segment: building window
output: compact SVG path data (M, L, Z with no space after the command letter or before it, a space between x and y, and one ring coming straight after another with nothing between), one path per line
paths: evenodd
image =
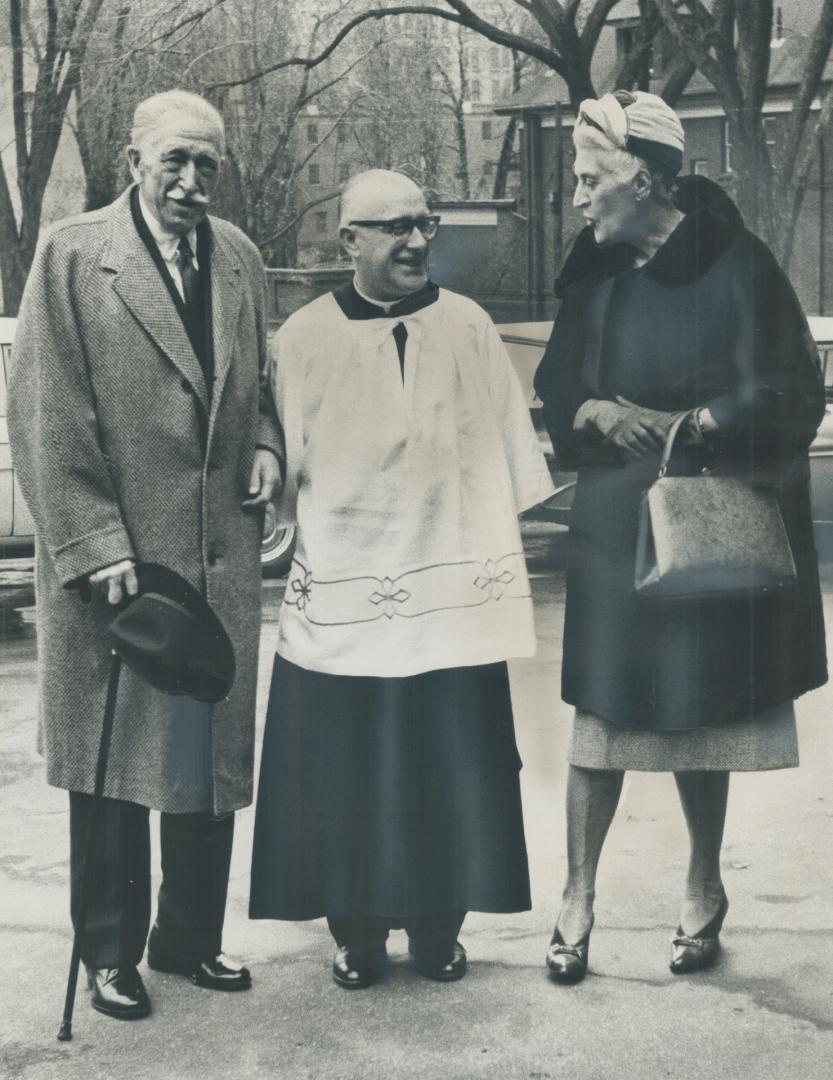
M621 65L629 56L637 43L639 27L638 22L633 22L616 28L616 46L617 62ZM636 73L636 82L639 89L648 90L651 76L654 72L653 49L649 49L647 53L643 58Z
M777 125L777 118L774 116L763 116L763 122L766 145L770 150L775 147L776 143Z
M722 159L721 164L723 173L727 174L732 172L732 157L731 153L732 149L731 136L728 119L722 118Z
M707 159L691 159L691 175L708 177L709 173L709 164Z
M317 185L321 183L320 170L320 165L316 163L309 164L308 176L310 185Z
M733 172L732 159L732 150L731 135L728 120L724 118L722 122L723 134L722 145L723 149L722 160L723 173L729 173ZM776 116L764 116L762 119L766 144L771 154L777 143L776 139L778 120Z
M490 140L492 137L492 122L489 120L484 120L482 123L482 138L485 140Z
M336 140L338 144L342 144L346 142L347 138L347 129L345 124L339 123L336 127Z
M500 80L492 80L492 94L491 99L493 102L499 100L503 94L503 86Z
M309 124L307 127L307 142L311 144L315 144L319 142L318 128L318 124Z
M327 215L327 211L317 211L315 214L315 220L316 230L319 234L327 232L328 226Z
M349 179L350 173L350 164L345 162L339 164L338 173L338 183L344 183Z
M479 101L481 98L481 84L479 79L474 79L470 81L470 96L472 101Z

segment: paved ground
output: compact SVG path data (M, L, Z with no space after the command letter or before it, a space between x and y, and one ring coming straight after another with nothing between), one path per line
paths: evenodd
M324 924L249 923L246 908L252 812L239 814L226 939L228 949L251 960L256 983L252 993L228 997L194 989L177 977L146 973L155 1015L139 1024L119 1024L94 1014L80 993L72 1044L56 1042L68 958L66 796L46 786L34 744L34 645L31 623L31 579L25 567L0 572L0 947L5 965L0 987L0 1079L7 1080L71 1080L130 1077L138 1080L219 1080L223 1078L299 1080L547 1080L726 1080L773 1077L783 1080L828 1080L833 1074L833 691L824 688L798 703L803 765L799 770L734 777L724 855L725 880L732 905L724 933L725 955L714 972L676 979L666 967L685 866L685 832L671 776L630 775L602 865L589 977L574 989L549 984L542 962L557 905L564 867L563 781L569 712L557 699L563 603L562 537L541 526L528 529L541 644L537 658L511 665L535 905L533 912L516 916L470 915L463 933L472 966L464 982L443 987L418 978L407 960L403 935L393 936L390 977L369 991L345 993L328 978L331 943ZM280 583L266 583L262 689L268 679ZM833 598L833 573L825 590Z

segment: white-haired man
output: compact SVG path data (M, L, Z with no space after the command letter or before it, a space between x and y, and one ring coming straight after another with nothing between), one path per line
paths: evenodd
M516 515L550 495L552 486L519 384L489 316L474 303L427 280L428 245L439 229L419 187L401 174L373 169L354 178L342 193L340 239L355 265L354 281L305 307L289 319L274 340L273 384L286 438L287 472L279 513L298 526L297 548L281 612L278 644L267 718L257 810L250 913L255 918L310 919L326 915L337 946L332 975L342 988L368 987L383 971L388 930L406 928L417 969L428 978L450 982L466 972L466 953L456 939L467 910L511 912L529 908L529 886L506 658L533 654L535 643L530 594Z
M152 968L187 975L204 988L235 990L250 986L249 971L221 955L221 942L235 810L251 801L255 688L260 596L259 549L261 514L279 479L280 436L265 374L266 330L264 273L258 252L237 228L206 214L224 155L223 119L209 103L194 95L174 90L148 99L137 106L128 157L134 184L109 207L59 223L41 240L22 303L10 382L9 429L16 465L36 526L41 735L50 783L70 791L72 910L77 923L83 844L95 805L91 794L109 663L105 632L78 594L92 584L114 604L137 589L135 561L165 563L206 595L232 638L238 666L230 699L213 707L163 695L126 670L119 692L97 851L88 879L86 919L76 927L97 1010L127 1020L148 1014L149 1001L136 967L143 956L150 922L149 808L161 811L162 885L147 957Z

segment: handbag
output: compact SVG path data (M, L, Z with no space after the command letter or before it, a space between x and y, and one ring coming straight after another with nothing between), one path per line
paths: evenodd
M640 502L635 565L635 590L640 596L670 599L703 596L737 596L794 585L797 580L796 566L774 488L754 485L735 476L719 476L706 469L693 476L668 476L667 472L677 434L692 412L680 416L668 431L657 479L643 494Z

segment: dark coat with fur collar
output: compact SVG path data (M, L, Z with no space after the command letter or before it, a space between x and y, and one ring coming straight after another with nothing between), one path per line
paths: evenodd
M816 350L794 292L768 248L746 229L732 201L715 185L699 177L680 181L680 207L686 216L652 260L640 271L632 271L633 251L626 245L596 246L589 228L578 235L556 287L563 303L535 381L560 465L579 469L571 532L562 687L564 700L623 726L667 730L719 726L754 715L822 684L826 679L823 620L810 512L807 448L824 413L824 396ZM774 477L799 572L799 586L776 595L663 603L638 598L632 588L639 498L657 474L658 454L626 465L603 440L572 430L576 410L589 398L613 399L618 394L651 408L677 411L707 404L720 428L709 451L691 448L684 469L729 464L734 471Z

